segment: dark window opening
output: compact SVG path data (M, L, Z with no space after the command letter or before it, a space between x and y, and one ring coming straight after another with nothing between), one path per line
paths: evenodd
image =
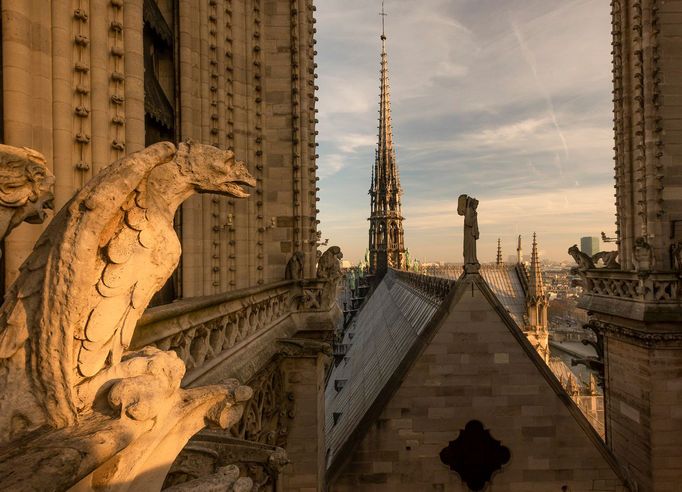
M494 474L509 462L511 456L508 448L502 445L500 441L493 438L489 430L485 429L482 423L476 420L472 420L466 424L454 441L450 441L447 447L443 448L440 453L440 460L452 470L458 473L463 482L473 491L483 490Z

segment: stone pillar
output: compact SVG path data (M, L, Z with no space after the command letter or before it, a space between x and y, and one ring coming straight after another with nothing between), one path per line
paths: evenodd
M281 369L283 373L285 390L295 402L293 418L289 422L287 441L287 452L290 462L282 474L282 489L291 492L310 492L323 490L325 470L324 395L326 367L330 360L331 348L326 344L316 341L300 339L281 340L287 357L282 361Z
M42 152L48 162L48 166L52 171L52 134L51 129L52 107L52 68L50 64L49 53L51 49L50 9L44 7L41 3L28 0L2 1L2 38L4 137L4 144L30 147ZM18 268L32 249L33 245L44 227L40 225L22 224L7 237L5 244L5 253L2 259L6 267L6 286L10 285L16 277Z
M631 481L632 491L676 491L682 481L682 376L682 180L682 135L677 129L682 112L682 86L675 84L682 52L679 42L682 31L679 1L644 0L613 0L612 7L616 197L620 269L582 267L585 292L578 305L592 314L589 326L596 331L603 347L606 441Z

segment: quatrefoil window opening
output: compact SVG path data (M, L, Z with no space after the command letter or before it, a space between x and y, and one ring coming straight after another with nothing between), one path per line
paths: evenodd
M492 437L490 431L485 429L482 423L476 420L471 420L465 426L454 441L450 441L448 445L440 451L440 458L443 463L458 474L464 483L473 491L482 491L491 479L494 473L498 471L509 462L511 456L508 448Z

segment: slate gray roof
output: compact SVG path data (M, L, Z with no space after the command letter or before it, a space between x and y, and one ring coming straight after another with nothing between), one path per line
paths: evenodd
M525 292L521 280L519 276L520 272L515 265L481 265L480 273L497 298L514 320L518 326L522 328L525 324L524 317L526 313Z
M407 354L412 346L439 308L440 302L428 297L412 286L402 281L390 270L370 297L345 334L343 343L350 346L344 358L332 371L326 389L326 409L325 428L328 465L358 425Z

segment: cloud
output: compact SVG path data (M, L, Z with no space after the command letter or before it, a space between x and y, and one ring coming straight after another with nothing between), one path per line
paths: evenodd
M577 241L575 236L612 231L614 219L613 190L609 4L600 0L506 0L501 7L499 0L390 0L386 25L394 132L402 184L407 247L421 259L458 259L459 223L451 204L461 192L481 198L482 254L489 254L484 242L493 237L538 231L546 254L557 258L565 256L565 243ZM347 258L358 261L367 245L368 190L376 143L380 49L380 1L346 0L318 3L320 189L320 216L323 235L342 247Z

